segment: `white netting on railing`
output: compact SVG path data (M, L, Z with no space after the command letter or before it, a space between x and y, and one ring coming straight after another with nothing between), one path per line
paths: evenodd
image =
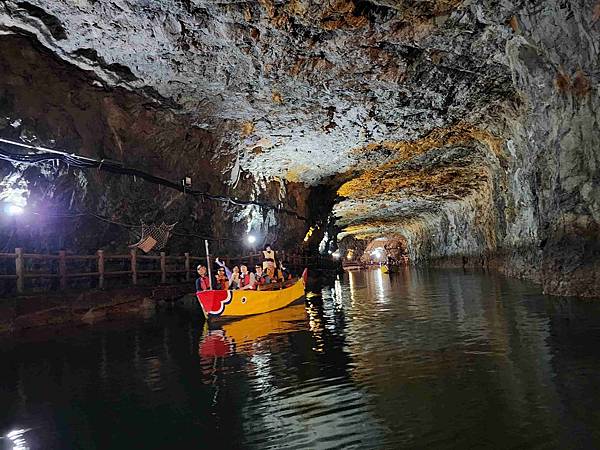
M142 234L140 240L136 243L129 246L131 248L138 248L147 253L152 250L159 250L163 249L168 241L172 230L178 222L171 225L169 225L163 222L159 225L147 225L142 223Z

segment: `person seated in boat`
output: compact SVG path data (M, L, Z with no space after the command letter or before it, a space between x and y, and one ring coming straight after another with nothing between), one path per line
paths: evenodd
M225 273L228 278L230 277L232 273L230 269L226 266L225 262L221 261L218 257L215 260L215 262L219 267L224 269L225 271Z
M202 265L197 265L197 272L199 276L196 281L196 292L204 291L206 290L210 290L210 280L207 274L207 270L206 266Z
M216 282L215 289L218 290L228 290L229 288L229 281L227 276L226 275L225 270L222 266L217 271L216 278Z
M282 288L286 288L294 284L293 276L286 266L286 263L282 262L280 262L279 267L280 274L283 281Z
M285 262L279 261L278 268L281 274L282 279L285 281L291 280L292 278L291 272L287 269L287 262Z
M266 270L268 266L268 261L271 260L275 261L275 251L272 249L270 244L267 244L262 252L263 256L263 262L262 264L263 270Z
M231 274L228 278L229 284L229 289L231 290L235 290L240 288L240 270L237 265L232 268Z
M267 281L263 273L263 269L262 266L258 265L255 268L255 286L258 291L261 287L264 287L267 282Z
M270 259L268 259L267 261L266 259L267 265L267 266L265 270L264 269L264 274L266 281L267 284L274 283L278 282L279 280L278 274L275 265L274 260Z
M268 261L268 265L266 271L264 271L265 284L263 289L267 290L272 290L281 289L283 280L281 272L277 269L273 261Z
M256 282L254 273L248 271L247 265L240 265L239 286L239 290L254 290L256 287Z

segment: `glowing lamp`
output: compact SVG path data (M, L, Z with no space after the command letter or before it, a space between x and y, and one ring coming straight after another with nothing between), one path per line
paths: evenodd
M248 243L253 244L256 242L256 237L252 235L248 235L247 239Z
M15 216L23 214L24 210L24 208L20 206L13 204L8 204L5 208L5 210L8 215Z

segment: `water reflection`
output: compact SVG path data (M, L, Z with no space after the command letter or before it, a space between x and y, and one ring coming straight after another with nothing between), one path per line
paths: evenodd
M218 436L223 448L531 448L592 448L600 446L600 421L596 405L600 401L598 345L600 341L600 304L542 297L532 285L489 275L448 270L424 271L403 268L397 273L383 274L379 271L352 272L324 287L320 298L279 311L233 322L211 330L186 313L166 312L154 318L136 322L98 324L92 328L61 333L52 339L5 342L2 348L0 403L5 407L0 417L0 448L201 448L208 445L207 436Z

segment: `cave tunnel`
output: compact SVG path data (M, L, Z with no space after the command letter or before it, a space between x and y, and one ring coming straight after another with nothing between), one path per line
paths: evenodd
M117 32L111 19L114 5L101 14L92 3L83 12L67 2L56 2L56 12L45 9L45 3L5 2L2 13L2 67L0 120L3 154L1 187L3 252L18 246L34 251L91 252L101 248L117 251L140 238L140 224L178 223L165 249L171 253L201 251L203 238L209 237L216 252L229 256L246 249L244 237L251 234L258 238L255 248L271 241L279 249L331 253L350 235L362 240L401 235L405 237L408 256L413 264L482 267L540 283L545 293L590 296L598 294L598 147L595 60L583 57L596 50L583 48L573 56L570 44L596 33L595 9L584 2L570 12L558 6L554 13L563 27L589 12L590 31L550 45L546 40L559 25L528 29L530 19L541 13L514 5L491 7L483 16L462 2L434 2L422 7L361 2L321 12L311 1L298 9L287 3L265 10L259 5L197 9L179 4L172 12L162 6L126 14L132 25ZM32 150L9 145L14 142L113 163L175 183L188 179L188 192L161 187L121 168L121 174L88 169L67 158L30 163L12 157ZM458 22L473 27L458 53L437 42L450 42ZM333 42L345 42L353 57L340 62ZM191 191L250 202L241 204L188 195ZM7 217L25 206L31 219ZM317 230L310 241L300 245L309 228ZM362 39L378 43L367 48L354 45ZM318 19L329 35L310 25ZM401 29L411 39L393 37ZM152 47L140 51L141 42L152 42ZM200 43L195 36L201 31L208 36ZM107 29L102 39L94 29Z
M116 330L117 340L104 328L83 338L103 360L96 383L108 392L111 362L132 368L134 392L148 394L170 424L178 407L189 414L173 429L185 447L196 443L199 422L211 436L231 423L223 447L257 449L266 445L247 425L254 420L273 448L285 448L294 435L300 448L341 447L403 448L440 446L505 448L530 446L599 448L598 414L588 402L598 391L587 376L600 370L584 342L598 342L596 302L578 303L600 298L600 1L375 0L137 1L6 0L0 3L0 334L69 322L92 323L123 311L170 310L158 320ZM248 266L255 284L258 270L276 271L281 292L301 282L307 301L292 318L274 315L272 321L201 329L198 320L169 316L207 266L210 291L222 265ZM27 346L27 361L11 353L19 370L0 372L9 382L11 411L0 417L0 442L21 449L35 427L19 410L31 393L44 405L45 397L34 388L35 373L54 386L55 380L38 367L40 356ZM98 435L92 424L72 407L62 417L74 427L72 436L44 424L32 448L119 448L115 437ZM173 348L175 340L197 358L204 385L178 386L169 375L192 366ZM253 297L222 288L232 295L211 299L220 315L239 298L248 309ZM332 405L356 401L358 418L352 429ZM157 428L145 442L147 448L167 448L167 438ZM310 416L308 404L332 415L329 429ZM71 348L57 374L86 358ZM471 416L457 406L463 397L476 398ZM242 379L229 398L218 397L215 386L235 386ZM131 432L96 411L122 438ZM336 393L328 392L319 379L335 380ZM362 437L353 432L360 420L370 426ZM268 244L276 251L272 268L264 253ZM322 395L312 398L301 383L312 386ZM149 423L156 417L136 400ZM55 388L76 403L75 395L60 386ZM64 342L47 348L61 356ZM504 436L491 424L507 423ZM145 335L150 356L141 357ZM581 364L575 384L568 375ZM164 385L172 398L158 398ZM128 417L132 431L144 429ZM12 430L12 416L24 424ZM196 314L205 306L192 299ZM115 399L111 407L129 408ZM267 418L279 417L280 429Z

